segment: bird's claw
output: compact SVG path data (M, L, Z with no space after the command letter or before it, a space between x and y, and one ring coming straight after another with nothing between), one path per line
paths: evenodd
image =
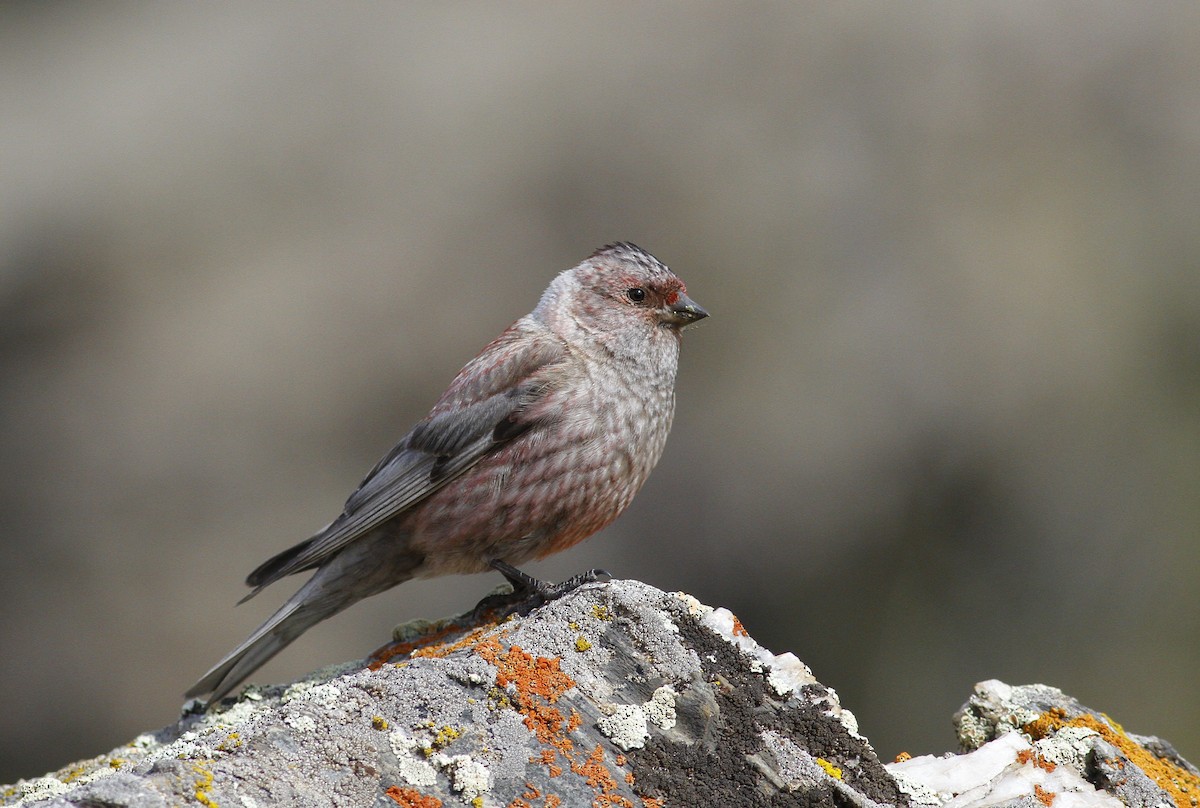
M500 560L492 560L490 566L502 574L513 587L512 593L491 595L483 599L475 608L474 613L479 615L483 612L515 606L527 606L531 609L562 597L585 584L597 582L608 582L613 576L603 569L592 569L555 584L540 580Z
M502 574L512 585L515 593L525 596L536 595L547 601L556 599L587 583L611 581L612 574L602 569L592 569L574 576L556 584L546 582L532 576L501 560L492 560L489 565Z
M548 584L544 582L539 582L546 588L539 593L549 600L555 599L564 595L585 584L598 582L602 583L610 581L613 576L608 571L601 569L592 569L571 577L557 584Z

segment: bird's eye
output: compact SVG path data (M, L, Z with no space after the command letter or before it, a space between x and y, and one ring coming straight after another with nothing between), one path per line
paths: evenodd
M642 302L646 299L647 293L645 289L641 287L634 287L626 290L626 296L633 302L638 303Z

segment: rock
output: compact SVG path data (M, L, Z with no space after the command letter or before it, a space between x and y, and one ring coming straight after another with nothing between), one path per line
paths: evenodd
M1052 688L984 682L956 718L965 754L918 758L883 766L834 691L816 681L807 667L791 654L774 655L755 642L731 613L630 580L585 586L522 617L476 627L459 620L402 626L393 658L336 666L287 686L253 687L201 714L194 702L177 723L99 757L0 790L0 804L29 806L332 805L419 808L459 805L523 808L565 806L826 806L1119 805L1196 805L1186 799L1200 792L1195 770L1162 740L1132 736Z
M914 758L887 765L914 806L1056 806L1111 806L1192 808L1200 803L1200 772L1161 739L1130 734L1102 713L1088 709L1056 688L1039 685L1014 687L992 679L977 685L974 694L954 718L963 754Z
M210 806L329 805L426 807L461 804L482 806L857 805L896 804L901 793L834 694L791 654L773 655L753 641L730 612L704 606L688 595L668 594L638 582L616 581L584 587L525 616L446 636L372 670L359 663L326 670L293 685L250 689L204 714L185 714L179 722L93 760L0 791L3 804L145 806L197 803ZM420 631L436 636L445 626L425 623Z

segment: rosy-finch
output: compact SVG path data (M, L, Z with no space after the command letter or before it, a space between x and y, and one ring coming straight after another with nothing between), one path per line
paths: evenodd
M209 694L214 703L310 627L358 601L413 578L499 570L516 586L556 595L555 589L517 571L514 565L571 547L611 523L628 505L661 456L673 417L674 387L682 328L708 315L686 295L684 284L661 262L633 244L619 243L604 247L551 281L535 309L503 332L462 369L425 418L414 426L365 478L335 521L311 538L267 560L246 578L252 595L285 576L315 568L316 572L280 609L192 687L187 696Z

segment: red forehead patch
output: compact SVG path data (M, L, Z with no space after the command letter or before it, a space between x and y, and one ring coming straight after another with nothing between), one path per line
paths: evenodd
M672 305L677 302L680 294L685 292L685 287L679 279L673 276L662 278L648 279L630 274L623 274L620 279L621 289L637 287L645 288L650 296L667 305Z

